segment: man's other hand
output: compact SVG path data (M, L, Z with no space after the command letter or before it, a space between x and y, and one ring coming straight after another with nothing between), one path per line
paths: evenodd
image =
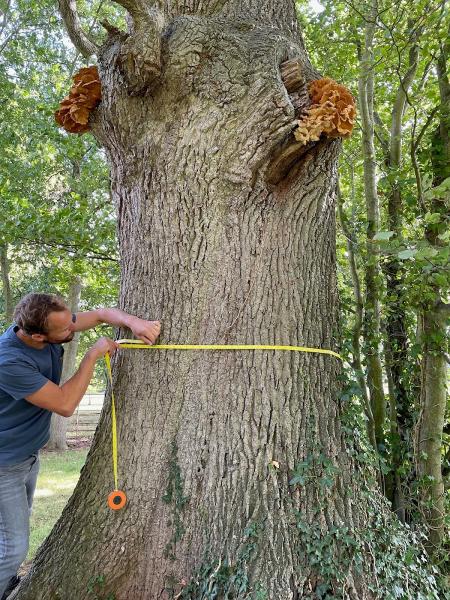
M107 353L113 355L116 351L120 347L118 343L109 338L105 337L100 337L90 350L94 355L96 359L103 357Z
M146 344L153 345L158 337L160 333L161 328L160 321L147 321L137 317L130 323L130 328L135 337L141 340Z

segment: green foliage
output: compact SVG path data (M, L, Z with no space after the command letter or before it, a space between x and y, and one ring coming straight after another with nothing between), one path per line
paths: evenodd
M333 463L330 458L323 454L323 452L319 452L318 454L309 454L304 461L297 463L292 477L290 481L290 485L306 485L310 481L315 480L321 488L331 488L334 484L334 479L339 470Z
M53 1L39 0L31 4L24 1L6 3L0 34L0 102L4 118L0 121L0 244L6 247L10 264L9 277L14 303L30 291L47 291L67 296L72 279L78 275L83 283L81 310L116 304L119 274L115 233L116 219L109 193L109 178L103 152L90 135L81 136L69 135L56 126L53 114L60 101L69 90L72 73L83 65L64 33ZM99 18L107 15L112 22L122 14L103 2L86 3L80 12L83 23L95 33L100 31ZM2 293L0 297L0 326L2 330L10 324L4 316L5 300ZM82 336L80 354L95 340L90 331ZM103 388L101 366L97 365L94 386Z
M294 508L295 524L298 534L297 555L307 557L306 563L311 569L317 581L313 592L301 596L308 599L343 600L347 598L348 578L350 571L365 573L374 597L386 600L418 598L425 600L450 598L445 590L439 586L439 570L430 564L423 547L426 537L421 527L412 528L400 522L391 512L387 500L378 492L375 476L379 458L370 444L362 426L363 413L357 383L349 379L340 398L343 407L342 424L348 451L360 467L352 475L358 481L361 494L353 501L363 503L367 513L367 520L358 528L351 528L345 523L323 528L321 516L327 505L327 491L331 490L338 473L332 462L318 447L296 466L289 485L316 489L317 501L307 515Z
M450 600L450 591L444 573L431 563L424 550L424 545L427 539L424 526L420 522L410 525L401 523L391 511L390 505L386 498L379 493L376 480L378 468L384 475L390 471L389 467L371 446L361 422L364 418L361 407L361 393L357 383L353 380L351 372L345 370L343 375L341 399L343 411L341 417L342 429L345 437L347 451L361 468L355 470L353 477L358 481L358 488L362 490L360 499L368 509L367 521L362 528L350 532L353 542L346 543L344 547L348 552L341 557L342 543L338 545L339 564L345 569L351 547L355 551L353 557L355 565L362 566L369 575L373 567L376 577L371 590L384 600L419 598L423 600L441 599ZM366 556L373 556L373 562L368 566ZM315 532L315 537L320 540L320 533ZM334 568L339 571L338 564ZM325 537L329 540L328 532Z
M211 558L210 552L206 552L203 561L192 577L190 583L182 589L180 598L192 600L230 600L234 599L245 600L269 600L267 593L260 584L251 585L249 580L248 569L252 559L258 551L262 551L262 541L261 536L264 530L264 523L252 522L245 529L243 533L242 542L234 560L228 557L219 560Z
M384 501L373 492L365 492L369 509L368 518L362 529L351 529L345 525L335 526L326 531L322 531L316 516L310 521L306 521L301 513L296 512L296 524L299 535L299 552L307 556L307 560L317 577L318 582L313 594L302 596L307 599L343 600L348 597L345 591L348 585L347 577L351 568L356 572L365 572L370 582L368 587L375 597L385 600L409 600L413 598L424 600L437 600L450 597L446 592L439 588L437 580L438 570L429 564L422 546L426 536L419 531L412 531L408 525L403 525L393 517L387 522L383 515L389 510Z
M410 441L414 435L413 427L420 413L421 364L425 350L442 354L448 347L445 331L429 337L421 332L421 314L448 300L450 285L449 227L450 191L450 168L438 133L449 113L448 99L441 101L436 64L449 31L450 15L443 2L422 0L415 2L404 0L394 4L383 1L377 3L377 18L374 24L374 114L376 181L380 212L380 226L372 241L368 243L362 133L360 116L351 138L344 142L339 165L339 179L344 215L347 220L361 293L364 324L368 322L367 337L371 335L372 314L365 302L367 266L372 262L367 248L373 248L382 268L375 282L381 306L382 329L367 342L359 338L362 348L362 376L367 382L367 361L364 352L371 348L378 348L383 363L387 408L393 400L387 394L396 391L391 379L391 389L387 390L387 358L382 355L387 341L386 324L404 314L406 357L399 366L400 381L406 394L407 433L402 439L391 424L388 410L384 428L385 439L378 456L365 447L364 454L358 449L354 450L362 461L370 460L370 468L387 478L399 475L403 481L409 520L420 526L424 516L417 509L418 488L426 486L426 481L414 481L416 457ZM370 4L323 0L319 3L298 0L296 4L309 56L322 75L334 78L348 87L358 100L359 114L361 110L358 81ZM359 314L355 309L355 286L350 269L347 235L338 230L337 249L338 277L341 305L341 325L343 352L352 364L355 353L353 337ZM389 154L393 109L404 86L402 81L411 66L414 44L417 51L417 69L407 93L401 133L401 153L398 166L393 166ZM351 401L359 412L353 427L353 436L365 435L364 401L360 393ZM400 198L395 214L399 224L394 229L388 209L390 199L398 192ZM395 286L386 286L387 273L392 266L397 270ZM450 508L450 489L448 485L448 470L446 477L446 506ZM442 457L448 450L448 444L442 448ZM450 415L450 405L447 410L446 423ZM389 338L394 350L396 341Z

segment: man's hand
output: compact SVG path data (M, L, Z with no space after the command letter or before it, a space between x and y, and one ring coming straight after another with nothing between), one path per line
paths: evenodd
M148 321L141 319L135 316L130 323L129 327L134 335L145 343L151 345L153 345L160 333L161 326L159 321Z
M93 354L96 360L102 357L108 352L111 356L115 353L118 348L120 348L119 344L109 338L105 337L101 337L92 347L89 352Z

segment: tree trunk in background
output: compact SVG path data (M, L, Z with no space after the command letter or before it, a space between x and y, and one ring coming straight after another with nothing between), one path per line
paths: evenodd
M352 347L353 355L352 366L354 370L360 387L364 402L364 408L367 419L367 434L375 450L377 450L373 415L365 379L362 365L360 340L362 331L363 313L364 306L363 302L354 249L356 239L354 234L350 228L347 216L345 214L341 192L338 183L337 190L337 205L340 224L347 241L347 249L349 260L349 266L352 279L355 307L355 321L352 334Z
M442 471L443 458L442 447L442 439L447 401L447 366L445 354L450 308L441 301L441 297L445 297L447 290L433 285L434 299L422 312L422 362L421 411L417 426L415 447L418 479L423 478L421 493L422 509L429 532L430 552L439 553L445 531L445 509L444 486ZM442 44L436 67L439 84L441 105L439 126L434 135L432 146L433 186L437 186L450 176L450 86L446 67L450 48L448 40L446 45ZM449 211L444 199L434 198L429 212L442 214L441 225L428 225L425 234L428 241L434 247L442 246L443 242L438 237L450 216Z
M50 450L67 450L67 430L69 419L54 413L51 420L50 437L49 441L46 447ZM64 357L62 374L61 379L61 385L72 377L76 370L76 361L80 332L76 332L72 341L64 345ZM74 313L78 312L82 286L81 279L77 277L72 280L70 285L68 303L70 310Z
M408 360L408 335L405 312L407 303L404 280L404 271L401 261L394 257L389 257L384 264L383 269L386 279L387 300L386 305L386 333L385 344L386 368L389 372L391 415L391 431L393 480L392 499L394 509L402 521L409 520L406 509L405 492L410 499L409 484L409 473L401 476L402 466L412 449L412 429L413 425L412 410L413 400L408 392ZM401 78L392 111L388 153L385 161L388 173L395 174L402 168L403 121L408 91L413 83L417 68L419 52L418 41L421 35L421 29L417 27L409 51L409 63L407 72ZM388 230L393 232L397 240L402 238L403 218L403 209L400 185L394 182L388 198Z
M186 343L300 344L320 348L336 348L337 310L334 197L340 141L325 139L301 148L290 133L296 126L295 109L280 74L280 64L289 59L299 61L303 80L297 98L307 104L306 82L320 77L311 66L298 33L294 4L290 1L165 4L164 15L142 2L122 1L133 16L133 32L127 37L110 27L110 37L99 53L103 97L93 124L95 136L104 145L111 165L112 194L117 207L122 276L119 307L135 315L162 321L161 342ZM342 412L338 388L339 360L327 355L265 351L220 352L121 350L113 364L118 419L119 485L129 497L124 510L110 511L105 500L113 487L110 402L107 398L92 447L75 492L15 598L22 600L78 600L90 596L128 600L232 598L243 599L290 600L343 590L347 598L363 600L375 597L369 586L374 578L373 555L362 545L361 569L352 558L339 569L340 583L325 570L309 547L313 537L301 538L300 531L314 530L319 544L326 538L335 556L346 556L339 533L345 525L352 534L369 526L368 501L357 476L359 468L346 449L340 420ZM323 485L323 469L307 479L306 485L289 484L297 463L323 456L336 469L330 485ZM388 521L390 515L382 509L377 516Z
M378 251L373 239L379 228L379 206L376 182L376 161L374 141L374 119L373 112L374 76L373 41L376 25L377 1L373 0L370 9L365 26L365 34L364 47L360 55L360 71L358 84L360 115L362 127L362 133L364 164L364 183L367 217L367 262L365 274L365 281L366 287L364 305L365 310L363 327L364 335L364 352L367 363L367 378L374 421L375 436L377 445L380 449L384 447L384 428L386 405L383 389L380 349L381 334L380 329L380 273Z
M13 318L14 307L12 293L10 284L9 273L10 271L8 255L7 256L8 248L7 244L0 244L0 268L2 279L3 298L5 319L6 323L10 324Z
M443 349L448 321L448 311L440 312L436 309L432 311L424 311L423 318L423 350L422 367L421 410L417 429L416 452L417 474L421 484L421 512L428 529L429 541L429 551L438 554L445 532L445 507L444 486L442 474L442 439L445 417L447 394L447 366Z

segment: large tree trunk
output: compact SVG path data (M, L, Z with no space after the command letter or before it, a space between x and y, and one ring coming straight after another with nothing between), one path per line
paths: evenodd
M50 450L60 450L62 451L67 449L67 436L68 418L59 415L54 413L51 420L50 438L46 448ZM76 363L77 353L80 335L78 331L74 336L73 340L65 346L63 366L61 377L61 385L72 377L76 370ZM68 303L70 310L74 313L78 311L81 294L82 284L79 277L74 277L70 284Z
M334 194L339 140L323 140L308 146L301 157L292 152L295 111L280 74L280 62L297 58L305 81L316 78L298 36L292 1L194 6L171 4L164 15L150 14L129 0L123 2L134 16L134 33L129 38L113 32L100 54L103 95L93 132L106 148L111 167L112 192L117 207L122 273L120 306L127 311L162 322L161 341L176 343L282 343L335 349L337 321ZM338 391L339 361L331 356L269 351L220 352L121 350L113 364L119 427L119 485L129 496L125 508L113 513L105 503L113 484L110 454L111 419L108 399L81 479L61 518L42 548L17 597L24 600L89 598L89 588L99 597L132 600L231 598L290 600L344 589L347 598L362 600L373 597L369 584L372 559L359 573L352 560L336 572L342 582L327 574L299 534L300 529L330 536L335 552L345 554L334 527L362 531L368 522L366 501L358 493L357 467L347 452L340 424L341 409ZM297 462L312 458L340 467L330 486L324 485L321 467L302 485L289 485ZM308 98L303 85L299 97Z

